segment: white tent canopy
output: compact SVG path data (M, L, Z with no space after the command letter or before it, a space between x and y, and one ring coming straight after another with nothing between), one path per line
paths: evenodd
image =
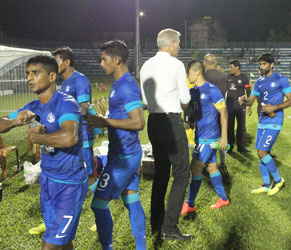
M49 55L52 54L48 51L42 51L29 49L17 48L9 47L0 45L0 76L4 74L9 71L9 70L22 64L27 62L28 59L36 55L43 54Z

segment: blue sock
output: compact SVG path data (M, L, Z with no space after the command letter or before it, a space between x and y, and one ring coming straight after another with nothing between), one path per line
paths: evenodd
M210 175L210 179L213 186L216 192L221 199L225 201L226 199L227 201L227 197L222 183L222 177L220 173L220 171L215 172L217 173L211 174Z
M144 211L139 198L139 192L127 195L122 195L122 199L126 208L127 208L129 212L129 216L132 230L132 233L135 239L136 243L136 250L146 250L146 245L145 224L145 216Z
M259 163L260 170L264 185L262 186L269 188L270 186L270 179L269 172L267 168L264 163L260 160Z
M200 188L202 181L202 176L192 176L192 178L189 189L188 193L188 197L187 202L188 203L190 207L194 207L195 200Z
M281 177L276 166L274 161L272 157L268 154L263 158L261 160L265 165L272 176L275 183L281 182Z
M112 244L113 223L112 218L109 207L109 201L100 200L94 196L91 206L92 209L95 215L95 220L96 222L99 239L102 245L103 250L109 250L113 249Z

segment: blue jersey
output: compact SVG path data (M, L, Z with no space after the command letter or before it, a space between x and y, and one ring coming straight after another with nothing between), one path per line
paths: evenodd
M84 75L78 72L74 72L70 77L62 82L61 91L72 96L76 99L79 104L85 102L90 102L91 104L91 87L89 79ZM88 131L88 126L84 125L83 125L83 148L85 148L92 147L94 143L92 134Z
M273 73L270 77L263 77L259 78L256 82L253 90L251 94L262 98L261 99L262 103L267 104L274 105L281 104L284 100L284 95L291 92L291 89L289 81L287 78L277 73ZM267 128L272 129L279 130L282 128L283 120L284 116L283 109L275 111L275 115L272 119L268 114L261 112L259 120L258 128L262 128L263 129Z
M219 89L215 86L209 82L205 82L202 86L198 87L194 87L190 89L191 99L193 109L194 113L195 125L195 139L216 139L220 137L220 128L218 120L219 114L217 110L225 107L225 101Z
M43 173L48 177L57 181L72 183L79 183L83 181L87 178L87 172L84 166L83 156L81 151L82 147L82 126L79 126L78 135L78 143L72 147L66 148L54 148L54 152L42 154L41 168ZM9 114L9 118L15 119L20 111L25 110L29 110L36 114L40 117L40 123L46 127L47 134L60 130L62 123L69 120L78 122L80 124L82 121L82 117L80 108L74 98L66 94L56 91L48 103L42 105L39 100L35 100L29 103L19 110Z
M114 81L112 88L109 95L109 118L116 119L128 119L129 117L128 113L137 108L142 107L142 101L141 92L135 79L127 72L121 77L117 80ZM109 147L109 154L120 155L133 155L139 152L141 147L140 142L138 135L138 130L127 130L108 127Z

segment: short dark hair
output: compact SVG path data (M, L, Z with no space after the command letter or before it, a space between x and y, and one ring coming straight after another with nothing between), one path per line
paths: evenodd
M194 68L195 70L199 70L201 71L203 76L205 76L205 68L202 62L201 62L197 60L193 60L189 62L187 66L187 67L186 71L188 75L191 68Z
M258 62L260 61L264 61L270 63L270 64L275 62L273 55L270 53L264 53L260 55L257 60Z
M70 47L64 46L66 47L61 47L56 49L52 54L56 57L58 54L59 56L63 61L68 59L69 61L70 59L70 66L73 67L74 67L75 63L75 57L73 51Z
M32 57L27 61L26 66L28 66L32 64L42 64L45 69L48 73L49 75L52 71L53 72L57 74L58 74L58 65L55 58L53 56L45 55L39 55Z
M109 41L103 44L100 49L101 49L101 52L105 52L107 54L112 58L115 56L116 56L120 57L122 62L126 64L129 54L128 48L124 41L118 40L112 40L114 41Z
M231 64L235 66L235 67L239 67L240 70L240 61L238 60L232 60L232 62L231 60L229 64Z

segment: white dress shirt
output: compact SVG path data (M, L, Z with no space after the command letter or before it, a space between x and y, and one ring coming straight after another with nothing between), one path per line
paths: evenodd
M145 62L141 69L140 73L141 87L142 95L144 103L148 106L148 111L151 113L167 113L169 112L178 113L182 112L181 104L188 104L190 100L190 95L189 90L187 84L185 67L183 63L176 58L171 56L168 52L163 52L159 51L156 55Z

